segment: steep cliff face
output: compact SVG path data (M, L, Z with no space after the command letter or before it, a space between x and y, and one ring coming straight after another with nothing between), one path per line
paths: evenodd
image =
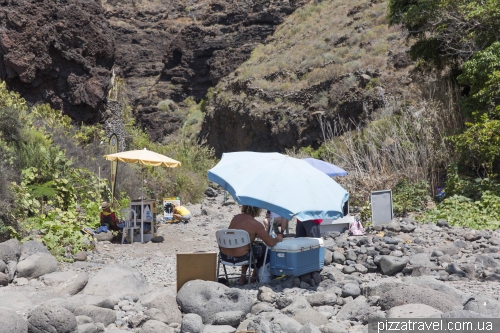
M203 125L201 134L216 151L219 156L224 152L243 150L266 151L283 151L287 148L309 146L316 148L324 141L324 135L329 133L335 134L369 123L371 114L387 105L388 101L399 99L411 91L409 75L412 66L406 54L405 36L399 27L388 27L386 19L386 1L370 1L360 0L347 3L340 0L326 0L322 2L307 5L291 14L267 42L254 50L251 57L230 75L221 80L209 105Z
M110 28L100 4L90 0L49 0L45 1L29 0L2 0L0 10L0 78L7 82L8 86L19 92L29 102L34 103L41 102L48 103L78 121L93 122L98 121L104 108L104 101L110 88L111 70L114 59L114 43L113 32Z
M214 0L197 2L181 0L175 1L160 0L152 1L109 0L103 2L107 17L115 33L116 45L115 71L126 83L128 95L134 104L137 119L150 133L154 140L161 140L163 136L178 130L182 125L182 121L177 114L156 108L159 101L169 99L178 102L190 96L200 99L204 97L208 88L215 85L247 59L254 48L265 40L286 17L305 2L301 0L289 0L275 1L259 0L251 2L236 0Z

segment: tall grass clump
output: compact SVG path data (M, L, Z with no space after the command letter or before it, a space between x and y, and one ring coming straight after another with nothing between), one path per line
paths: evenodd
M349 176L337 179L349 191L353 205L363 206L367 202L372 191L391 189L395 191L395 204L403 215L409 210L420 211L425 208L425 191L430 196L434 195L438 185L444 183L443 173L454 160L454 152L447 140L448 136L455 133L460 127L460 121L454 109L435 99L416 105L402 101L387 101L385 107L371 115L371 121L365 125L338 122L334 124L326 122L319 118L322 125L325 142L325 150L322 157L326 160L342 167L348 171ZM420 197L419 202L409 202L408 195ZM398 204L398 190L400 190L400 201Z

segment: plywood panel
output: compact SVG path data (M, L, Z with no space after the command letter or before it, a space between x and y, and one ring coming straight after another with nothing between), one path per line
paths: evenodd
M216 281L217 252L197 252L195 253L177 253L177 292L186 282L197 279L208 281Z

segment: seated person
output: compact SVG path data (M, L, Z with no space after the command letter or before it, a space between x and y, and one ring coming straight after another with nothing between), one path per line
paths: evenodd
M187 222L189 221L191 217L191 213L188 209L183 206L178 205L177 203L173 203L173 216L174 220L178 221Z
M267 231L269 231L269 224L272 218L274 218L273 228L276 235L281 234L279 233L283 234L286 229L288 222L288 220L275 213L268 210L266 214L266 218L264 220L264 224ZM281 231L279 230L278 226L281 226Z
M322 219L318 219L305 221L301 221L297 219L296 230L296 238L300 237L304 237L321 238L320 224L321 224L323 220Z
M267 247L263 244L259 242L255 243L255 238L258 236L266 245L271 247L282 241L284 235L280 234L276 238L272 238L267 232L262 224L254 218L260 214L260 208L243 205L242 208L242 213L235 216L232 220L228 228L231 229L238 229L247 231L252 242L252 251L254 256L257 261L256 266L252 274L252 280L255 281L257 274L257 269L261 267L264 263L264 257ZM220 248L221 256L224 261L231 261L234 263L241 262L249 259L249 249L247 245L239 248ZM248 269L248 265L246 265L241 267L241 276L238 284L245 284L246 273Z
M107 226L109 231L110 230L121 230L118 225L119 224L119 220L116 216L114 212L111 212L111 206L109 202L103 202L101 206L102 213L101 211L100 216L100 226Z

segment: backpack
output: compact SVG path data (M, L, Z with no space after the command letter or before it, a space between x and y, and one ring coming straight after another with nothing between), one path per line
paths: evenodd
M358 236L359 235L364 235L365 233L365 231L361 223L357 218L351 225L349 228L349 231L350 235Z

